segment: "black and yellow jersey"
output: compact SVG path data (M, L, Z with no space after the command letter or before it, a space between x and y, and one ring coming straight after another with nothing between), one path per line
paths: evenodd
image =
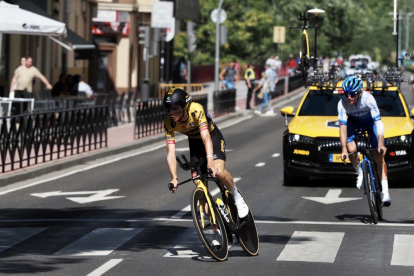
M198 103L192 102L188 110L188 117L187 121L183 122L178 121L174 122L168 114L164 121L164 131L166 139L167 144L175 144L174 132L178 131L192 139L201 139L200 132L206 129L208 129L210 133L216 128L211 116L206 112L204 110L203 106Z

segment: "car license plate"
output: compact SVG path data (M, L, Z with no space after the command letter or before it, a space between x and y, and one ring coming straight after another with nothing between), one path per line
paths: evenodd
M341 154L329 154L329 162L332 163L343 163L341 156ZM346 163L350 163L350 160L348 159L345 160ZM362 160L362 156L360 153L359 156L360 160Z

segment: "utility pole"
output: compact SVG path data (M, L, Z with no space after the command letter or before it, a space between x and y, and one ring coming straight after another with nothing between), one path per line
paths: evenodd
M409 52L409 43L410 27L410 18L412 15L412 13L406 13L406 38L405 51Z
M220 23L221 19L220 17L222 5L224 0L220 0L218 8L218 12L216 24L216 35L215 63L215 91L218 91L219 89L219 73L220 67L219 69L220 51Z

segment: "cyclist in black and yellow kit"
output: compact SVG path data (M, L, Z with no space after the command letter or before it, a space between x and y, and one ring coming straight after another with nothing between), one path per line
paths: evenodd
M204 110L203 106L192 101L190 96L183 90L179 88L173 88L164 96L164 106L168 113L164 122L164 130L166 138L167 148L167 162L172 178L171 182L174 186L171 192L175 192L178 183L174 132L179 132L189 137L188 138L191 157L195 156L199 159L202 157L208 161L204 166L203 173L206 173L208 167L212 170L212 176L218 178L231 192L235 200L239 216L241 218L245 217L249 211L246 203L238 191L234 182L232 175L226 170L225 165L226 158L225 149L226 145L223 137L220 131L214 123L211 116Z

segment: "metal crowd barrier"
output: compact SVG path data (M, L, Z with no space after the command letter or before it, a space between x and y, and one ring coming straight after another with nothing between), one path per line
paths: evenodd
M167 92L172 88L176 88L174 87L180 88L184 90L188 93L187 88L188 90L188 88L187 84L159 84L158 95L157 97L160 99L163 99L166 92ZM194 91L195 92L204 93L204 88L203 84L197 83L192 83L194 84L190 84L190 93L188 94L192 95Z
M67 110L59 110L8 117L0 118L0 165L3 173L26 167L97 149L107 147L107 128L108 106L94 106L87 108L79 108Z
M163 99L152 99L147 102L141 102L139 101L135 103L135 124L134 139L137 139L157 134L163 132L164 122L167 113L163 106ZM208 98L206 94L201 95L193 95L192 100L201 104L204 108L206 110L208 102Z
M230 113L235 112L236 100L236 89L229 89L231 90L226 90L214 91L214 117L216 117L224 115Z

